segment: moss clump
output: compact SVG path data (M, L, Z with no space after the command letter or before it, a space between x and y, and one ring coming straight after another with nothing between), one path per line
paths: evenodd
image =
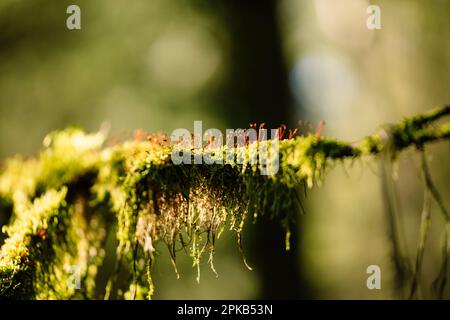
M41 153L39 159L24 160L17 158L8 161L0 178L0 198L11 204L12 213L9 225L2 228L8 236L0 252L0 297L17 299L44 298L55 298L63 299L86 296L94 291L95 265L99 265L102 254L94 251L101 248L102 232L102 215L94 214L95 206L88 205L89 195L89 180L95 177L100 160L98 149L102 143L97 143L100 134L87 135L78 129L70 128L60 133L53 133L46 138L47 147ZM66 284L71 274L68 270L72 265L76 265L85 285L84 289L76 292Z
M405 120L398 125L390 127L387 139L382 139L380 132L368 137L355 145L329 138L322 138L312 135L286 140L257 142L244 147L189 150L194 155L209 156L213 161L231 155L243 158L242 162L189 165L176 165L171 161L172 145L153 139L149 142L129 141L110 147L101 147L106 138L105 133L86 134L79 129L73 128L50 134L44 141L45 148L36 159L15 158L7 162L0 175L0 202L10 205L11 217L9 225L4 228L8 236L0 252L0 298L63 298L92 298L103 288L96 288L95 278L104 256L104 240L107 230L115 229L118 242L116 270L106 288L106 297L114 296L126 298L150 297L153 292L151 269L155 259L156 243L164 243L168 250L176 273L176 253L183 249L192 257L193 265L199 269L201 259L206 255L214 271L214 246L223 231L230 230L236 234L237 242L240 249L245 221L249 218L256 220L263 213L279 219L286 230L286 248L289 249L290 226L294 220L292 207L301 206L299 193L321 181L328 167L336 161L377 154L388 148L398 152L410 145L420 146L424 143L449 138L449 125L445 124L438 128L430 129L428 124L449 113L447 108ZM259 171L277 165L273 160L263 164L251 161L257 158L259 145L268 147L275 143L279 144L279 169L275 175L261 175ZM81 284L79 291L67 285L71 278L70 266L77 266ZM124 265L130 280L123 288L116 282L119 271Z
M58 221L62 221L67 215L67 210L64 199L68 189L63 189L59 192L52 190L48 191L44 196L35 200L30 208L20 216L9 226L2 229L10 236L2 247L0 254L0 294L2 297L17 298L30 298L40 294L42 282L36 280L40 276L46 276L40 273L36 270L44 268L46 258L52 259L55 253L48 249L50 242L58 240Z

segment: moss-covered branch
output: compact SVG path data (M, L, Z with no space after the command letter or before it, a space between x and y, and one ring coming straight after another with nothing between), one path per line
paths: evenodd
M276 175L263 176L259 174L259 165L248 161L256 154L258 142L238 149L195 150L204 154L231 153L245 156L243 163L200 165L176 165L171 161L172 145L164 143L133 140L109 147L102 147L106 138L106 133L86 134L75 128L50 134L44 141L45 147L37 159L14 158L6 162L0 176L0 208L12 211L9 223L4 229L8 236L0 250L0 298L95 298L100 291L95 282L98 267L102 264L105 232L116 224L118 242L116 271L106 289L106 296L122 291L125 298L150 296L152 292L151 268L157 243L164 244L168 249L175 268L177 252L185 248L197 269L205 253L214 271L214 244L226 228L235 232L239 243L246 218L267 214L280 220L289 235L289 227L293 219L285 210L299 205L299 189L312 186L315 180L321 180L330 163L348 158L371 156L387 150L394 156L406 148L412 146L419 148L428 143L450 138L450 123L446 122L438 127L437 122L450 114L449 106L406 119L395 125L389 126L354 145L331 138L309 135L279 142L280 168ZM77 265L82 284L79 291L68 285L72 274L66 270L73 265ZM126 288L121 288L114 280L124 268L131 279ZM143 259L147 264L136 263Z

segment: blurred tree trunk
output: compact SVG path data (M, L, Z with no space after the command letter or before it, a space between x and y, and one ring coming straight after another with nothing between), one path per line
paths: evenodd
M288 74L283 57L277 12L277 2L270 0L261 0L257 2L248 2L237 0L224 0L215 3L213 10L219 17L229 36L230 41L228 56L227 77L224 84L219 90L216 103L220 108L219 113L232 128L248 127L249 123L265 122L268 128L277 128L280 124L295 125L293 105L288 84ZM300 256L299 238L297 228L292 232L290 252L285 250L285 234L278 221L270 221L267 212L250 232L244 236L244 251L251 265L260 277L261 294L260 298L306 298L310 296L307 284L302 274L303 270L299 260Z

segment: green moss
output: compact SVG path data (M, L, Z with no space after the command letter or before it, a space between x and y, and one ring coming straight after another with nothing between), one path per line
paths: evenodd
M36 280L38 276L36 270L41 261L44 257L40 253L41 250L47 251L44 247L47 242L52 240L53 236L48 237L48 234L55 231L55 226L58 220L61 220L66 213L64 198L68 190L64 189L59 192L51 190L46 193L42 198L36 199L28 211L25 212L19 217L9 226L2 229L9 235L1 249L0 254L0 296L10 298L32 298L39 290L40 282ZM48 254L45 251L46 257L51 258L52 254Z
M150 297L153 291L151 268L156 258L156 243L162 243L168 248L176 274L176 254L183 249L191 256L193 264L198 270L201 261L206 257L214 272L214 247L217 240L226 229L236 234L238 248L242 251L242 232L248 218L256 221L262 214L278 219L286 231L286 248L289 249L289 238L294 217L293 208L302 207L299 194L302 190L321 183L328 168L343 160L373 155L389 149L396 153L409 146L419 147L425 143L449 138L449 126L431 127L432 122L448 114L448 108L423 115L403 120L400 124L389 127L385 140L381 132L367 137L357 144L351 144L331 138L319 138L314 135L279 141L279 171L274 175L260 175L260 169L277 165L272 161L262 165L250 161L258 157L258 143L230 150L225 147L214 150L194 150L194 154L210 155L213 160L226 157L227 153L242 157L243 163L187 165L174 165L171 160L172 146L131 140L108 148L101 148L106 137L104 133L86 134L76 127L53 133L46 137L43 150L37 159L25 160L17 157L7 161L0 175L0 198L3 203L9 203L12 214L9 225L5 229L8 236L0 252L0 298L26 298L49 299L93 298L96 290L95 278L104 256L103 243L107 227L117 230L117 269L106 288L108 298L113 290L116 296L126 298ZM78 265L82 283L80 291L66 285L70 278L69 266ZM124 265L130 280L124 288L115 283L120 267ZM259 142L269 147L274 141Z
M100 162L100 154L93 151L100 147L100 134L87 135L80 130L71 128L58 134L54 133L45 139L47 146L41 153L39 159L23 160L17 157L7 162L3 173L0 177L0 196L11 202L13 212L10 225L3 229L9 235L1 249L0 258L0 274L1 278L0 297L7 298L67 298L92 293L94 285L92 280L95 276L95 266L98 262L86 261L89 257L89 251L100 247L98 237L101 233L101 226L98 226L101 215L95 215L89 220L83 216L86 212L80 206L86 191L80 189L88 186L83 183L87 177L92 176ZM68 289L66 280L71 275L67 270L70 265L78 265L84 280L85 290L76 293ZM96 233L92 233L86 223L95 223ZM97 252L93 261L101 257L101 253Z

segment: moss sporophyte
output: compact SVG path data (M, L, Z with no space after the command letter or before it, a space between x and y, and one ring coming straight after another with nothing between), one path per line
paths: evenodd
M287 134L284 126L269 132L261 125L252 125L249 129L227 132L225 144L222 135L209 129L199 136L194 127L194 134L182 129L169 136L160 133L147 136L141 131L134 139L104 147L107 135L104 130L89 135L76 127L51 133L44 139L44 148L36 158L15 157L4 162L0 176L0 214L10 216L9 221L2 229L7 236L0 250L0 298L35 299L150 298L153 293L152 269L161 243L168 251L177 274L176 256L182 250L191 257L200 279L200 264L205 255L214 272L214 250L216 242L224 231L229 230L236 235L238 246L242 252L242 232L248 217L256 220L260 215L267 215L280 221L286 232L286 247L289 248L289 237L296 214L295 208L302 208L302 191L321 181L331 164L349 159L364 158L387 152L394 158L405 148L412 146L422 150L425 144L450 138L450 127L448 123L437 126L436 121L450 114L450 107L444 107L402 121L382 133L378 132L354 144L323 136L323 130L303 136L295 135L295 130ZM107 238L113 231L117 240L116 264L107 284L102 287L98 275L105 259ZM77 266L76 271L80 281L80 286L67 285L73 281L73 266Z
M213 165L213 164L222 165L227 164L232 166L239 165L249 165L258 168L261 175L275 175L279 169L279 153L280 129L272 129L270 139L268 139L267 129L263 128L263 124L257 131L255 128L243 129L226 129L226 136L225 146L222 132L217 129L209 129L202 133L202 121L194 121L194 132L192 133L186 129L177 129L172 132L170 139L172 147L171 158L173 164L178 165L182 164L187 165L193 164L198 165L202 164Z

